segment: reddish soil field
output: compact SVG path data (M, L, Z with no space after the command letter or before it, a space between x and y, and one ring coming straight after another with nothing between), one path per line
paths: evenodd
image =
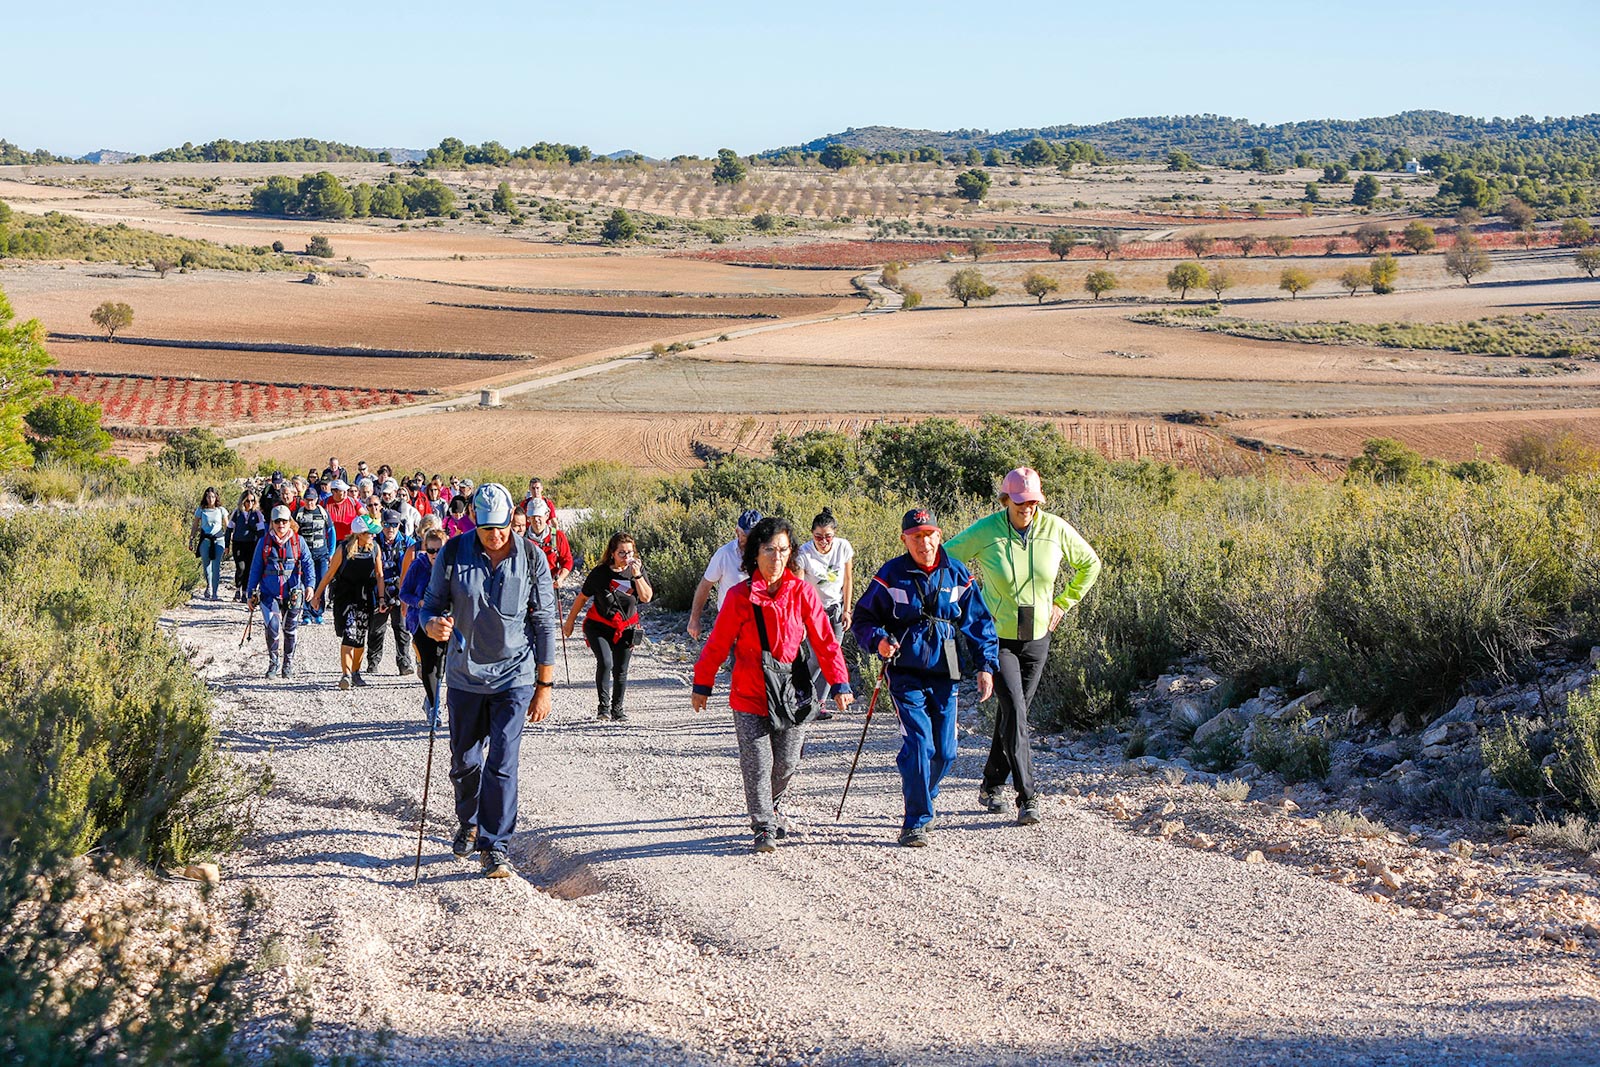
M409 469L414 467L463 473L504 469L511 461L549 473L574 463L598 459L661 472L699 468L696 446L760 455L769 450L772 436L825 428L857 433L871 424L916 420L924 415L789 414L773 415L644 414L535 412L506 409L427 414L404 420L316 431L246 448L250 457L271 456L291 468L304 467L331 454L360 453ZM1238 447L1224 435L1209 430L1150 420L1068 418L1051 419L1073 443L1119 459L1149 458L1180 463L1213 474L1231 474L1270 469L1330 477L1340 470L1337 463L1276 457ZM957 416L970 423L978 416Z
M1498 457L1508 439L1527 433L1550 437L1570 430L1593 445L1600 445L1600 408L1576 408L1563 410L1486 412L1469 414L1250 420L1231 423L1226 428L1242 437L1284 445L1309 452L1349 457L1359 454L1366 440L1377 437L1395 438L1426 456L1458 461L1480 457Z
M93 333L88 313L104 300L126 301L135 311L134 325L125 333L139 337L378 348L425 352L480 352L550 358L704 334L706 325L686 321L681 329L658 320L551 314L506 313L442 306L434 301L457 298L462 291L421 283L368 279L341 279L330 285L303 285L293 275L206 273L192 276L91 278L58 289L8 288L19 318L39 317L50 330L68 333ZM521 303L529 300L502 300L497 293L493 303ZM615 303L627 307L632 297Z
M258 428L373 408L402 405L422 399L426 394L399 390L290 386L246 381L202 381L186 378L97 375L69 372L51 373L54 392L101 405L103 425L117 431L185 428L193 426L232 428L247 425Z
M495 286L581 290L639 290L681 293L768 294L780 296L846 295L853 293L849 271L806 271L780 272L657 254L588 253L575 255L450 259L368 259L368 263L376 273L401 278Z
M248 381L298 382L339 387L370 385L410 391L449 391L482 380L541 365L530 361L505 361L305 355L51 340L47 348L60 368L109 374L137 374L179 377L221 377L225 375Z

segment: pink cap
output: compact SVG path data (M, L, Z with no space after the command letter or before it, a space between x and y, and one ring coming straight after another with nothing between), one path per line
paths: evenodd
M1019 503L1034 502L1044 502L1044 497L1039 474L1033 468L1021 467L1009 472L1004 478L1001 490L1011 501Z

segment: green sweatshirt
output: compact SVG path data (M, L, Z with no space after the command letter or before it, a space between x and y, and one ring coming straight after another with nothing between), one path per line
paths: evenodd
M944 543L945 551L979 575L986 604L994 618L999 638L1011 640L1032 640L1048 635L1051 603L1066 611L1078 603L1096 580L1102 568L1101 560L1085 539L1064 519L1041 510L1035 513L1026 540L1012 527L1007 512L1003 510L980 520ZM1018 606L1034 607L1033 633L1018 635ZM1071 572L1060 594L1052 597L1064 561Z

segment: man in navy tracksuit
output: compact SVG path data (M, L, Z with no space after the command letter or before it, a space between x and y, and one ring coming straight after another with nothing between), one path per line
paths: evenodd
M972 661L979 664L977 678L979 702L991 695L1000 652L995 627L980 592L966 566L949 558L940 546L942 536L931 511L915 507L902 518L902 540L908 552L883 564L854 609L852 630L861 649L874 649L884 660L888 686L900 724L902 745L897 758L906 809L899 844L910 847L925 847L940 783L957 752L957 688L961 675L958 635L966 638Z

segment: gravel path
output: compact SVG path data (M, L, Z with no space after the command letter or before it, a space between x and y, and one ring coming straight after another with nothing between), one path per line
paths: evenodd
M246 943L262 1008L243 1036L257 1045L286 1023L268 1007L282 997L314 1007L314 1047L332 1053L390 1031L388 1063L859 1063L1594 1064L1600 1055L1599 984L1578 958L1544 953L1489 934L1422 922L1276 864L1256 864L1123 833L1079 798L1046 797L1044 825L1023 829L973 808L982 739L965 736L933 847L918 852L894 847L899 801L891 721L876 718L843 822L831 818L863 717L857 713L811 728L796 808L807 833L769 857L750 855L728 708L696 718L687 706L688 641L663 633L634 659L629 724L595 724L588 651L571 645L573 687L558 689L555 715L523 741L521 819L514 855L525 878L493 882L447 852L452 825L443 738L438 744L420 889L410 885L426 739L417 684L387 664L364 693L339 693L332 627L303 628L302 677L262 682L263 653L236 648L244 613L236 604L196 604L173 613L180 637L216 691L228 741L244 761L270 761L275 779L248 847L224 860L224 901L258 898Z

